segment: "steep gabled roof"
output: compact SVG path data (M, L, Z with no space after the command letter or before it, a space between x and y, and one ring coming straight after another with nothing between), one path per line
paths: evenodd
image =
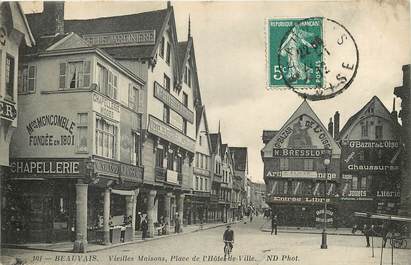
M339 134L339 138L342 139L345 134L349 132L350 129L354 127L357 122L358 121L365 115L370 106L374 104L378 104L382 106L384 111L386 111L387 116L389 116L393 123L397 125L399 125L397 120L392 119L392 117L390 114L390 112L377 96L373 96L370 101L365 104L360 110L348 119L348 120L344 126L341 130Z
M104 48L109 54L118 59L127 59L150 58L154 56L158 41L164 30L164 26L170 17L172 8L168 9L165 9L134 14L129 15L106 17L92 19L76 20L65 20L64 25L66 32L75 32L81 36L87 34L92 34L116 32L138 31L147 30L155 30L156 34L156 44L152 45L131 46L127 47Z
M219 133L211 133L210 135L209 133L211 143L212 153L216 154L217 153L218 145L220 145L220 153L221 151L221 147L222 143L221 134Z
M262 157L271 157L274 145L277 140L285 130L285 129L298 119L304 116L306 116L313 120L322 130L325 135L329 141L330 149L333 150L333 155L339 156L341 153L341 149L337 142L333 138L313 110L305 99L296 110L271 140L263 147L262 152Z
M230 147L230 149L233 154L235 169L236 170L242 171L246 170L247 166L247 160L248 152L247 147Z

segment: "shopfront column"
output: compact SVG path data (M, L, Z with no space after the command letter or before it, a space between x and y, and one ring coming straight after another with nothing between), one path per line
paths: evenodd
M103 225L104 237L103 241L105 245L111 244L110 243L110 228L109 224L110 214L110 189L108 188L107 187L104 191L104 199L103 218Z
M137 204L137 200L139 193L139 189L135 189L137 190L134 190L133 202L132 213L132 222L133 232L135 228L136 227L137 217L136 210Z
M185 194L179 194L178 198L177 207L179 209L177 209L179 217L180 227L180 231L178 232L182 232L183 219L184 209L184 202Z
M157 191L153 190L150 190L149 192L147 204L148 225L148 235L146 235L150 238L154 237L154 224L155 198Z
M76 186L76 239L74 243L73 252L80 253L85 253L87 246L87 200L88 184L78 183L74 186Z
M170 207L171 201L172 193L166 193L164 200L165 209L165 224L166 234L169 234L170 220L171 211Z

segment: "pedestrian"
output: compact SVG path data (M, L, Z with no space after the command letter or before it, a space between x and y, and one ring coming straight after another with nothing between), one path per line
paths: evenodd
M141 222L142 238L143 240L147 238L148 226L148 222L145 215L143 215L142 218Z
M272 227L271 234L272 235L274 231L276 236L277 234L277 228L278 222L277 215L272 215L271 224Z
M175 216L176 216L175 219L175 233L180 233L180 224L181 226L180 222L180 218L178 212L177 212Z
M366 224L364 224L363 229L363 231L362 231L366 238L366 245L367 243L366 247L370 247L370 243L369 239L371 232L370 227Z

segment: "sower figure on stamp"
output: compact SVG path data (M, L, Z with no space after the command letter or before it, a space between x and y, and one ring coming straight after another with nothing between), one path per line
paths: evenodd
M271 224L272 227L271 234L272 235L274 231L276 236L277 234L277 226L278 224L277 215L272 214L274 215L272 215Z

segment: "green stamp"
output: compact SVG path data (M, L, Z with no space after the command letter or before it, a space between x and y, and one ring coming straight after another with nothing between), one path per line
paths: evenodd
M320 17L314 17L305 19L295 18L268 19L266 31L267 37L267 86L270 88L289 88L299 95L311 100L319 100L331 98L341 93L350 86L356 75L359 63L359 55L358 48L353 36L343 25L336 21L328 18Z
M323 22L322 18L311 18L309 19L269 19L267 32L268 34L267 48L268 56L268 83L269 87L283 87L292 85L295 88L314 88L322 87L324 82L322 73L323 59L323 49L321 48L323 41Z

